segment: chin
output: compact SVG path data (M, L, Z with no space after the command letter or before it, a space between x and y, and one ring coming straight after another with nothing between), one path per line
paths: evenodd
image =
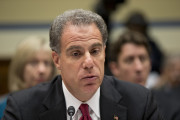
M85 91L88 93L95 93L98 88L97 85L87 85L84 90Z

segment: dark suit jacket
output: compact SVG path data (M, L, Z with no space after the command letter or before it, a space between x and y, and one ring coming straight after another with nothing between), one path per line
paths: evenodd
M101 120L114 120L114 116L117 116L119 120L161 120L157 107L152 97L151 92L142 86L118 80L113 77L105 76L102 84L100 88L100 110ZM54 80L49 83L45 83L41 84L29 89L18 92L9 96L7 103L3 120L66 120L66 109L65 100L62 88L62 81L60 76L57 76Z
M174 87L173 88L168 86L169 85L165 86L159 89L152 90L153 96L154 94L155 99L157 102L157 104L163 115L166 119L167 120L180 120L180 86Z

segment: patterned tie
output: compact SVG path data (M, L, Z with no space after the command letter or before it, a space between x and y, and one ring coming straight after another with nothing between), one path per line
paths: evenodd
M82 114L81 118L79 119L82 120L92 120L89 114L88 105L89 104L81 104L81 106L79 108Z

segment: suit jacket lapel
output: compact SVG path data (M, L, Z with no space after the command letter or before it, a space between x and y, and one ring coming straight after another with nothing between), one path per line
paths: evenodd
M59 104L58 105L50 109L45 112L44 111L41 115L40 113L40 120L66 120L67 119L66 116L66 110L62 110L62 108L67 108L64 106L65 105Z
M55 79L51 84L52 84L52 85L50 89L50 92L48 93L46 98L44 99L41 112L40 117L39 115L40 120L65 120L67 119L66 114L66 107L65 100L62 88L62 82L60 77L56 78Z
M100 101L100 107L101 119L104 120L127 120L127 109L123 104L122 96L121 95L115 88L113 81L110 80L105 77L101 86ZM118 118L119 119L114 119L114 117Z
M114 85L113 81L110 80L105 77L101 86L100 93L100 109L101 119L104 120L111 120L115 117L119 117L118 118L117 120L127 120L127 109L123 104L122 97L120 93L114 88L113 83ZM51 84L54 84L50 87L52 87L43 102L42 108L40 112L41 112L40 117L39 115L40 120L57 120L62 119L60 120L65 120L67 119L66 112L66 107L65 100L62 88L62 82L60 77L56 78L55 79Z

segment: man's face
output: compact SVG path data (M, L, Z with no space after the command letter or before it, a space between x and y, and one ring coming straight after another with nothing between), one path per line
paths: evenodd
M53 68L52 64L52 60L50 52L46 50L42 49L38 51L34 54L34 56L29 59L29 60L26 64L24 68L24 72L23 77L25 84L26 88L28 88L36 85L42 82L43 82L47 81L51 79L50 76L51 78Z
M100 31L98 29L95 24L86 25L78 26L71 25L69 24L64 30L62 35L61 42L61 51L60 55L57 55L57 53L53 53L54 55L53 59L54 59L56 65L61 72L62 79L64 82L68 90L78 99L82 101L86 101L92 97L101 84L104 76L104 70L105 52L105 48Z
M147 51L144 46L136 45L132 43L127 43L122 47L121 52L118 57L118 61L116 65L116 74L115 76L119 78L117 79L125 80L130 82L137 83L143 85L145 85L145 83L149 74L151 68L150 63L150 59Z

